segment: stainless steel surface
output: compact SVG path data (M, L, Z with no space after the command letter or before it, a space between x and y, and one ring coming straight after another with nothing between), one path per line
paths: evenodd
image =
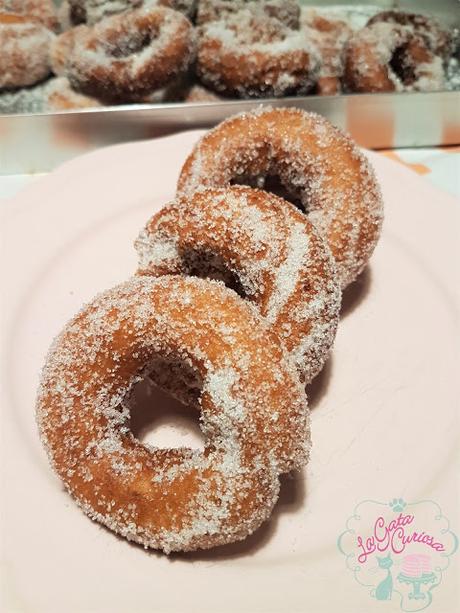
M432 93L360 94L323 97L314 96L260 101L239 101L199 104L177 104L131 105L90 110L32 115L0 115L0 174L30 173L50 170L60 163L77 155L106 145L161 136L175 131L210 126L235 113L265 104L276 106L294 106L320 113L351 134L362 146L374 148L451 145L460 143L460 91ZM452 24L460 22L460 3L456 0L405 0L400 2L376 0L372 2L356 2L361 6L366 4L402 8L433 13L446 23ZM339 0L321 3L316 0L304 4L349 4Z
M49 170L61 162L81 153L106 145L161 136L175 131L200 127L208 127L237 112L257 107L261 102L235 101L237 102L199 105L167 104L144 107L126 107L71 113L34 115L18 115L0 118L0 174L27 173ZM346 95L330 97L303 97L265 102L274 106L294 106L318 112L330 119L334 124L350 132L359 144L371 148L429 146L460 144L460 92L442 92L437 93Z

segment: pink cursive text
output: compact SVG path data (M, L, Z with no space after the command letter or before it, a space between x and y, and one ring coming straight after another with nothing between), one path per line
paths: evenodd
M358 547L361 552L358 558L358 562L362 564L365 563L369 555L375 552L384 552L389 550L396 554L402 553L408 544L413 543L421 543L439 552L445 551L444 544L435 541L434 537L424 532L410 531L410 524L414 521L414 516L409 514L403 515L401 512L398 517L392 520L387 524L382 516L378 517L374 524L373 535L364 539L358 535L357 540Z

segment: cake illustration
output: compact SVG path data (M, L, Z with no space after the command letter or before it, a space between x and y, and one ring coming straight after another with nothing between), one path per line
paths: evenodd
M429 574L431 571L431 561L430 556L421 554L412 554L404 557L402 564L402 573L409 577L420 577L424 574Z
M412 585L413 589L409 596L410 599L425 599L426 595L421 590L421 586L432 583L436 580L436 575L432 572L431 565L431 559L429 555L421 554L411 554L403 557L401 571L397 578L399 582Z

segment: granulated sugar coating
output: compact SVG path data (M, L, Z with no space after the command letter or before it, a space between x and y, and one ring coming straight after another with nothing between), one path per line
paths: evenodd
M160 6L179 11L190 17L193 13L196 5L196 0L68 0L73 12L83 21L89 25L93 25L105 18L131 10L143 7L148 8L156 7Z
M342 91L341 81L344 67L344 48L353 31L350 25L345 21L336 18L333 14L329 16L325 13L320 13L316 10L308 7L303 7L301 12L300 27L305 30L318 49L321 56L321 64L317 82L315 86L315 92L320 95L335 95Z
M356 32L349 41L345 51L345 67L344 80L347 90L355 92L432 91L445 90L445 74L442 57L430 49L423 37L415 32L413 27L378 21Z
M212 21L218 21L236 13L244 9L248 9L252 11L262 12L266 15L277 19L286 25L291 28L298 28L299 24L300 7L297 0L200 0L197 11L196 22L199 25Z
M372 167L353 141L321 116L296 109L275 109L264 107L253 112L240 114L225 121L202 137L183 166L178 183L178 194L186 196L207 187L223 187L256 179L258 186L263 187L266 178L277 177L288 191L300 201L311 222L327 242L336 261L339 281L342 288L352 282L365 266L379 238L383 215L383 205L380 190Z
M270 17L263 11L256 12L249 9L243 9L219 21L213 21L202 26L198 46L196 71L201 81L212 89L223 94L243 97L280 96L292 93L307 93L315 82L320 63L318 51L311 43L308 34L302 30L292 29L274 17Z
M219 274L219 264L235 276L243 296L254 304L291 355L307 383L321 370L334 339L338 320L341 293L337 278L335 264L329 249L306 216L288 202L270 193L242 186L234 186L229 188L210 188L196 192L189 198L179 198L165 207L150 220L135 243L140 258L138 274L158 276L166 274ZM209 271L210 262L214 262L216 270Z
M167 552L207 548L245 538L267 518L278 496L279 473L303 466L307 460L309 448L308 416L304 391L295 368L253 307L219 282L171 276L158 279L138 277L99 295L72 320L54 342L46 359L37 400L37 417L41 436L54 468L80 506L89 516L130 540ZM129 429L129 412L125 405L133 385L149 371L149 364L159 357L186 365L202 379L200 424L206 439L204 452L184 448L168 449L150 448L136 440Z
M2 13L0 12L0 88L13 88L31 85L36 83L48 76L50 72L49 51L50 44L54 34L44 26L39 23L27 21L25 17L17 15Z
M409 27L415 35L421 37L429 49L436 54L446 59L452 54L452 39L454 30L452 31L445 30L435 18L424 15L393 10L379 12L368 21L367 25L371 26L377 23L387 23Z
M142 8L106 18L92 28L86 27L86 31L80 29L73 41L72 52L67 62L67 75L73 87L87 94L109 100L141 95L162 87L172 81L187 68L193 59L195 51L195 37L193 27L186 17L176 11L160 7L156 8Z

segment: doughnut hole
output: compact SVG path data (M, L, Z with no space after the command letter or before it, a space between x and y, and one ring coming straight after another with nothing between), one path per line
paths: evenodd
M389 63L392 70L405 85L410 85L416 80L415 67L408 54L410 45L406 44L395 49L395 50Z
M254 188L262 189L275 195L289 202L303 212L308 213L308 203L303 203L301 198L300 191L295 189L292 185L288 185L287 182L283 182L282 178L277 174L269 174L256 176L244 175L239 175L232 179L230 185L242 185Z
M406 87L413 85L417 80L418 77L417 68L429 63L432 59L432 55L422 38L414 37L406 43L396 48L390 61L390 66L397 76Z
M199 424L198 400L201 392L201 382L197 380L197 375L184 363L171 364L160 358L155 364L152 371L140 381L134 385L126 402L130 415L129 425L134 437L144 445L163 448L188 448L204 450L205 444L205 439Z
M109 55L117 59L125 58L139 53L146 48L159 36L159 30L143 28L136 32L128 31L121 33L115 27L109 34L106 41L103 42L105 52Z
M223 282L226 286L234 291L243 299L247 298L247 294L238 276L225 264L223 259L217 254L210 252L191 249L181 250L180 255L184 263L184 269L183 274L204 279L210 279Z

